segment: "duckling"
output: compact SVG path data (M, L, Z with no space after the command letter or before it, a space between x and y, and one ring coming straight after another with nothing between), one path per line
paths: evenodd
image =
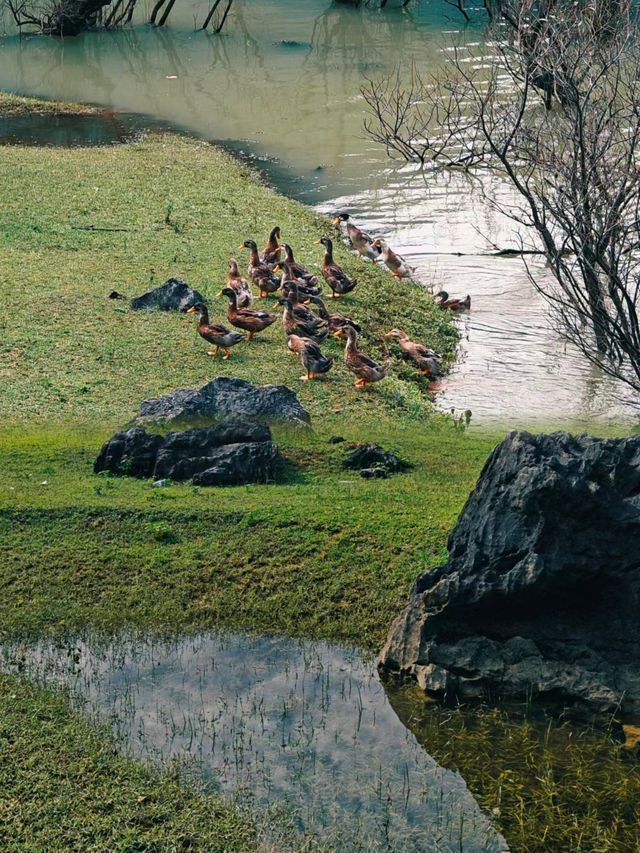
M357 280L349 277L343 269L333 261L333 244L331 240L328 236L323 236L320 240L316 241L317 245L323 245L325 249L324 259L322 267L322 273L325 280L332 290L332 294L331 298L337 298L342 295L350 292L354 290L357 284Z
M321 374L327 373L331 368L333 364L333 359L325 356L321 351L319 345L312 339L293 334L288 337L287 345L290 351L299 355L302 364L307 373L299 378L303 381L312 380L317 378Z
M309 286L315 286L318 282L318 277L307 270L303 265L296 261L295 262L293 251L290 245L283 242L281 246L285 253L285 262L289 265L293 278L297 278L301 279Z
M283 315L282 319L285 332L288 336L293 335L311 339L320 344L329 334L328 323L301 304L296 306L288 295L279 299L278 303L283 305Z
M357 251L360 256L368 258L374 261L378 258L381 252L380 248L374 244L374 240L367 234L350 221L350 213L339 213L333 221L333 225L338 226L345 225L345 232L349 239L352 247Z
M363 389L368 385L379 381L385 378L388 372L388 360L382 366L357 349L357 333L353 327L346 326L333 333L335 337L346 339L346 344L344 354L344 363L348 370L358 377L353 386Z
M439 367L440 357L431 349L420 343L416 342L410 340L406 333L399 329L394 328L385 335L386 338L393 338L397 339L401 349L420 369L424 375L437 375L439 371Z
M277 315L270 312L247 309L239 309L237 302L237 295L234 289L226 286L221 293L229 298L228 317L229 321L232 325L245 330L248 332L246 340L251 341L256 333L261 332L277 320Z
M247 272L254 283L259 289L259 297L264 297L270 293L274 293L280 287L280 280L274 275L272 266L268 264L261 262L258 255L257 244L252 240L245 240L239 249L247 248L250 252L250 257Z
M359 334L362 330L362 327L352 319L339 313L329 313L325 304L321 298L313 296L310 301L318 307L319 316L326 321L327 321L330 333L332 334L341 328L347 325L353 327Z
M471 301L469 293L464 299L453 298L450 300L449 295L446 291L442 290L436 294L434 298L437 304L442 308L456 312L460 311L469 310L471 305Z
M230 348L236 345L246 338L243 334L229 330L222 324L210 323L207 306L202 303L198 303L188 309L186 313L197 313L199 316L197 330L200 336L206 341L215 345L215 350L207 352L209 356L216 358L221 347L224 351L223 360L227 360L231 358Z
M270 233L269 237L261 255L261 262L270 265L274 265L279 262L281 253L281 247L278 242L280 237L281 230L279 226L275 226Z
M253 294L249 282L239 274L237 261L231 257L228 264L229 268L227 276L227 286L236 291L238 298L238 307L241 308L249 307L253 301Z

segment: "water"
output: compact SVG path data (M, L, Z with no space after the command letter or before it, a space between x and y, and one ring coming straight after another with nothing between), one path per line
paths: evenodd
M136 757L164 764L174 757L188 762L226 796L241 794L257 804L271 835L280 832L277 849L284 849L285 832L274 828L273 814L289 815L297 831L321 840L332 849L437 853L500 853L508 846L478 807L461 776L438 765L399 720L388 699L371 657L325 643L213 633L170 643L126 638L106 643L77 641L58 646L46 641L3 647L3 667L70 688L87 712L109 722L127 750Z
M260 3L238 0L220 38L194 29L206 12L207 2L179 0L169 27L158 31L143 25L117 33L95 33L68 40L8 37L0 42L0 88L25 94L89 101L120 110L143 113L257 156L278 188L328 213L344 208L406 255L426 285L473 297L471 314L461 320L462 342L459 365L443 383L438 397L442 408L472 409L475 423L493 421L511 426L570 426L638 420L625 388L601 375L560 339L547 318L545 305L533 290L520 260L485 256L495 246L515 246L514 229L461 177L425 182L415 167L389 161L384 151L363 136L362 82L390 72L399 61L429 72L441 67L461 22L455 9L441 0L411 6L408 10L353 9L323 0L266 0ZM493 185L488 192L507 198L507 188ZM470 29L466 38L479 41L480 29ZM148 16L148 7L140 6L141 22Z

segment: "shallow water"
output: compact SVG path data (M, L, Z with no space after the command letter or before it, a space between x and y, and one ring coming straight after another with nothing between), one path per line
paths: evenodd
M60 646L44 642L3 648L0 666L70 688L89 713L109 722L125 747L136 757L162 763L174 758L188 762L225 795L240 794L262 808L264 832L277 837L278 849L286 847L287 828L274 814L289 815L295 829L330 845L330 849L416 851L427 853L498 853L508 846L479 808L460 775L438 765L398 719L381 684L372 657L323 643L212 633L172 643L123 639L107 643L76 641Z
M127 111L141 112L258 156L273 182L282 190L329 213L344 208L407 256L423 283L459 295L472 294L472 312L460 321L463 334L460 363L442 385L439 397L441 408L472 409L475 422L494 421L512 426L588 424L637 420L637 411L629 405L627 392L584 362L550 327L544 304L532 289L520 259L486 257L494 246L514 246L513 228L462 178L426 183L414 167L391 163L381 149L363 137L361 83L392 70L398 61L431 71L440 66L461 23L456 11L442 0L412 6L409 10L352 9L322 0L267 0L258 4L237 0L222 37L193 30L205 13L207 3L178 0L171 26L161 31L142 26L116 33L88 34L75 39L9 38L0 41L0 88L28 94L89 101ZM479 40L480 30L470 29L466 40ZM495 186L489 191L505 197L506 189Z

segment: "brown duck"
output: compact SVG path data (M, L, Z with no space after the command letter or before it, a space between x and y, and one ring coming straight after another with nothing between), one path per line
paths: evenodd
M278 278L274 273L271 265L261 262L258 253L257 244L252 240L245 240L239 249L247 248L250 252L250 256L247 270L250 278L259 289L259 296L264 297L270 293L274 293L280 286L280 282Z
M331 334L346 326L352 326L358 333L362 331L362 327L352 319L346 316L336 312L330 313L322 299L319 297L313 296L310 301L317 306L319 316L327 322Z
M303 337L293 334L288 337L287 345L290 351L299 355L302 364L307 373L299 378L303 381L316 379L319 375L327 373L331 368L333 364L333 359L325 356L321 351L317 342L309 338Z
M344 361L346 368L357 377L355 387L364 389L367 385L380 381L386 377L388 370L388 361L381 365L374 361L365 354L359 351L357 347L357 333L353 327L347 325L334 333L335 337L346 339L346 344L344 354Z
M224 350L223 360L228 360L231 356L230 348L236 345L246 338L243 334L229 330L222 324L210 323L209 319L207 306L202 303L198 303L188 309L186 313L197 313L199 316L197 331L202 338L215 346L215 350L207 352L209 355L215 358L218 354L220 349Z
M285 253L285 261L289 266L290 273L292 278L300 279L304 281L307 286L312 286L318 284L318 277L310 272L301 264L295 260L292 248L289 244L283 242L281 246Z
M309 338L320 344L330 334L327 322L302 305L294 305L290 297L286 296L278 300L283 307L283 326L287 336L294 335L304 338Z
M227 287L231 287L236 293L238 297L238 308L244 308L249 307L253 301L253 294L249 283L239 272L237 261L231 257L228 264L229 268L227 276Z
M325 248L324 260L322 267L322 275L332 291L332 298L336 298L354 290L357 284L356 279L350 278L342 268L333 261L333 244L331 240L328 236L323 236L316 244L322 244Z
M458 298L449 298L449 294L445 291L442 290L437 293L434 298L436 302L441 308L455 312L469 310L471 306L471 299L469 293L464 299Z
M281 250L282 251L279 241L281 230L279 226L275 226L270 233L269 237L263 251L260 259L262 263L267 264L272 266L276 264L280 261Z
M439 373L440 361L440 357L431 349L421 343L410 340L406 333L397 328L392 330L385 335L386 338L393 338L397 340L401 349L419 368L424 375L436 375Z
M231 288L225 287L221 293L229 298L228 319L231 324L248 332L246 340L251 341L256 333L261 332L274 323L277 319L277 315L273 313L264 311L258 311L250 309L240 309L237 304L237 293Z

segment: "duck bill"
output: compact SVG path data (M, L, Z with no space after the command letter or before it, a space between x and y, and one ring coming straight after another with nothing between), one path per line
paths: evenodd
M316 240L315 242L314 240L314 245L322 245L322 240Z
M245 244L240 244L242 245L238 246L238 250L242 250L246 248L244 245Z
M336 219L332 220L332 225L337 226L339 225L341 221L339 216L334 218Z
M188 308L185 313L190 313L188 314L195 313L196 313L196 309L195 306L191 306L193 307Z

